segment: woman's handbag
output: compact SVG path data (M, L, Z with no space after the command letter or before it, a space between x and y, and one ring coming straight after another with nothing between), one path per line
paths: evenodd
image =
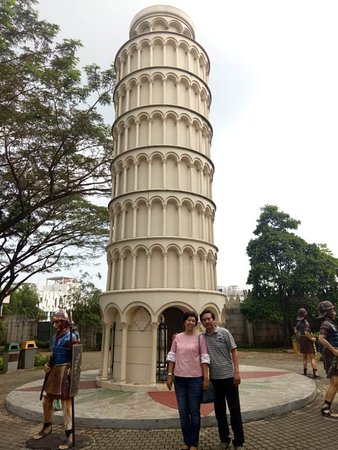
M209 386L208 390L203 390L202 393L202 398L201 402L202 404L213 403L215 398L215 395L213 387L211 382L209 380ZM201 354L200 335L198 337L199 353Z
M209 403L213 403L215 398L215 396L213 386L211 382L209 382L209 386L208 390L203 390L202 398L201 403L204 404Z

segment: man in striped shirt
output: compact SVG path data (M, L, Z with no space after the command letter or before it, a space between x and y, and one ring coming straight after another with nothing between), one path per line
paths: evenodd
M227 329L217 326L215 320L215 314L211 311L205 308L200 315L200 320L206 330L204 334L210 358L210 380L213 385L215 393L215 399L214 404L222 450L231 448L230 432L227 420L226 411L226 404L227 402L230 414L231 427L234 435L233 443L234 448L238 450L243 448L244 440L243 424L242 423L238 386L241 382L239 370L239 363L237 347L233 337Z

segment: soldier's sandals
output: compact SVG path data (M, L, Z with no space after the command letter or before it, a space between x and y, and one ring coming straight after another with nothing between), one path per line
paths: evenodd
M44 423L44 424L41 430L36 435L31 438L34 440L38 440L42 439L46 437L50 434L52 433L52 424L50 423ZM44 430L48 429L49 427L49 431L47 432Z
M73 444L72 443L69 439L65 439L58 447L58 450L67 450L73 448Z

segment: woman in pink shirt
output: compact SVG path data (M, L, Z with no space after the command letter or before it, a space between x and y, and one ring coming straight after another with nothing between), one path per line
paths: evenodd
M180 450L196 450L199 443L199 436L201 419L200 416L200 407L203 389L207 390L209 386L208 370L210 359L208 354L204 336L200 336L200 345L199 347L198 336L195 332L198 319L197 313L192 311L188 311L183 314L184 332L176 334L173 339L171 349L167 357L168 365L167 386L170 391L172 388L172 375L175 374L175 391L179 413L182 432L185 445Z

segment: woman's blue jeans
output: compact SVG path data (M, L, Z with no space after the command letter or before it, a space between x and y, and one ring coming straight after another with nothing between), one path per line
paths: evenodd
M179 413L184 442L188 446L198 446L199 442L199 435L201 422L200 409L203 387L203 377L181 377L175 376L175 390Z

